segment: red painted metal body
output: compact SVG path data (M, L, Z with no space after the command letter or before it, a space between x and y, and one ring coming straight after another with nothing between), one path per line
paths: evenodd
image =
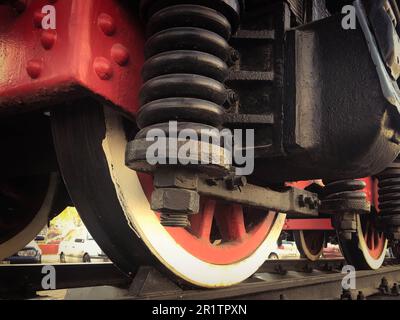
M0 113L6 109L26 108L32 106L55 105L60 97L80 97L90 94L105 100L129 113L134 114L138 110L137 93L141 85L140 73L143 62L144 33L137 17L132 17L118 0L64 0L60 1L28 0L23 11L19 12L9 5L0 5ZM56 30L43 30L40 23L45 15L41 13L43 6L53 4L56 9Z

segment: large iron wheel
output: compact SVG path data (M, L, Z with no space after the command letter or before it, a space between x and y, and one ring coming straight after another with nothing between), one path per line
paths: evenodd
M383 264L386 254L388 243L388 241L382 232L377 229L377 218L379 214L378 205L378 181L374 178L367 178L363 179L367 185L366 189L367 197L371 204L372 209L370 214L358 215L357 218L357 230L355 234L353 234L351 240L345 239L338 233L339 242L342 252L348 264L352 265L359 270L375 270L380 268Z
M51 215L58 213L60 200L59 197L59 192L61 181L58 174L54 173L48 175L44 174L27 177L0 179L0 261L14 254L35 238L48 222Z
M197 286L212 288L228 286L239 283L254 274L265 261L275 246L284 224L285 215L268 212L255 212L237 205L222 203L209 199L202 199L201 213L191 219L191 229L165 228L160 224L159 215L151 210L148 198L153 190L152 177L145 174L138 174L125 166L125 149L128 138L132 138L135 130L130 129L131 125L116 112L98 105L85 106L57 109L52 116L53 132L60 166L70 194L88 229L111 260L127 273L134 274L141 264L151 264L159 267L176 278Z
M293 232L294 238L301 257L307 259L311 261L315 261L319 260L322 255L326 240L326 231L318 230L300 230ZM289 185L317 193L322 193L322 181L301 181L299 182L292 183Z

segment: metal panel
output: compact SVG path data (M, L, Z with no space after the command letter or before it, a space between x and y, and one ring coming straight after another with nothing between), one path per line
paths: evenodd
M68 100L75 96L93 94L131 113L135 113L138 108L136 96L141 85L140 72L143 62L143 49L144 43L143 34L137 17L131 16L118 0L77 0L52 2L56 9L56 30L42 30L41 23L44 16L41 12L43 6L49 4L49 0L28 1L25 11L19 13L7 4L0 7L0 113L6 108L24 107L35 105L54 104L64 98Z

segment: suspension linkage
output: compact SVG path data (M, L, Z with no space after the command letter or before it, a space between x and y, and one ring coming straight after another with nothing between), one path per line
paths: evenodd
M164 205L182 203L179 199L171 199L177 194L172 191L176 188L185 188L197 193L198 195L225 201L230 203L234 203L263 210L269 210L288 214L292 218L304 216L319 217L319 211L320 201L317 194L304 190L291 187L285 187L278 191L250 184L243 184L238 188L231 188L225 179L215 180L210 181L196 174L181 172L175 172L172 170L167 174L155 175L154 183L159 195L152 198L157 200L152 203L153 209L167 209Z

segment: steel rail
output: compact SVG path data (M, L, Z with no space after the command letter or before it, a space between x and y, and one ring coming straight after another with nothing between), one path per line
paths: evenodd
M342 272L342 268L345 264L343 259L320 260L312 263L301 258L300 260L271 260L266 262L256 274L244 283L233 287L211 290L205 290L179 286L169 280L152 267L141 267L133 279L126 276L111 263L89 264L66 264L54 265L57 277L57 289L68 289L79 290L79 288L98 287L118 287L119 293L116 299L129 300L219 300L223 299L242 300L255 299L266 300L289 299L340 299L342 292L342 282L345 275ZM0 298L21 297L31 297L34 292L43 290L41 282L44 276L42 272L43 265L0 265ZM351 292L355 300L359 291L362 291L364 296L370 296L379 292L379 286L385 277L391 286L395 283L400 283L400 265L394 265L395 260L387 260L385 266L375 271L356 271L356 289ZM88 296L87 299L110 299L109 295L102 296ZM92 294L97 290L91 290Z

